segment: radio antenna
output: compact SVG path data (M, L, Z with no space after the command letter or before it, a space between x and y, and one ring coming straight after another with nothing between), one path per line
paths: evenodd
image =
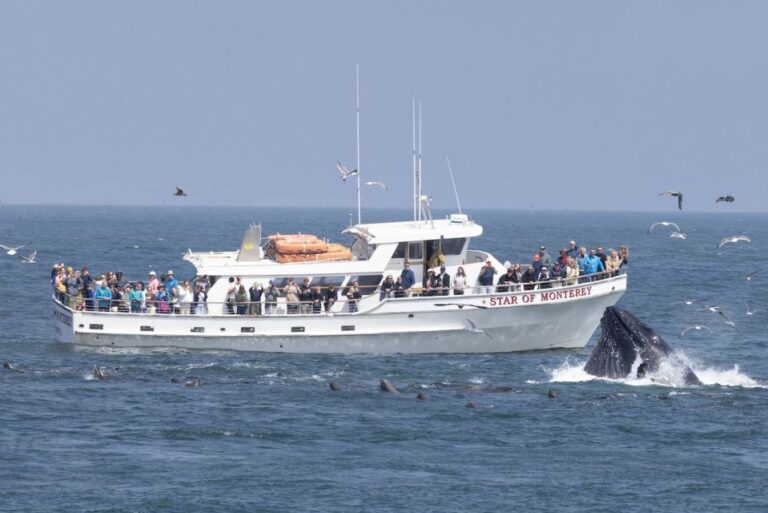
M454 175L452 171L452 167L448 155L446 155L446 160L450 176L452 183L456 201L459 212L459 214L462 214L462 210L460 204L459 197L457 189L455 182Z
M359 64L356 64L356 147L357 181L357 209L358 225L361 225L361 181L360 177L361 173L360 160L360 111L359 88Z
M418 218L419 198L417 184L417 168L416 145L416 117L415 98L412 98L412 132L413 142L412 149L413 171L413 218L414 222L417 222Z

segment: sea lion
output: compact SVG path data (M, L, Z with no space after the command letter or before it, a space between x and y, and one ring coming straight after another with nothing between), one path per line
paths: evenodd
M380 387L381 391L387 392L390 393L398 394L399 392L389 381L385 379L381 379L380 382Z
M198 387L202 385L202 381L198 378L193 378L183 384L186 387Z
M333 391L340 391L341 389L340 385L338 383L334 382L330 382L329 385L330 389Z
M105 371L99 367L98 366L94 366L93 373L94 378L98 379L99 380L104 380L108 377Z
M427 400L430 398L425 394L420 392L420 393L417 394L416 398L419 400Z
M469 402L465 404L465 408L469 408L472 409L476 408L476 404L471 401L469 401Z
M549 389L547 395L548 398L553 399L557 398L558 395L556 391L552 389Z

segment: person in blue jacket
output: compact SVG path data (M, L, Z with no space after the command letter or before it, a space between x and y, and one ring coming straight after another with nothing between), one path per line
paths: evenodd
M106 280L103 280L100 286L95 293L95 298L98 303L98 307L99 311L109 312L112 296L111 290L108 288Z
M604 272L605 268L599 257L597 257L594 249L591 249L589 255L584 258L584 275L587 276L592 275L599 272Z
M415 276L414 272L410 269L410 265L408 262L404 262L404 267L401 273L402 282L402 286L405 291L407 295L410 295L410 290L415 283Z

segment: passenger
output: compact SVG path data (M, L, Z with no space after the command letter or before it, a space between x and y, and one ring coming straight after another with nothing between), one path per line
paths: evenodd
M539 289L547 289L552 287L551 279L552 279L551 275L547 267L548 266L542 266L540 271L536 278L536 281L539 282Z
M629 253L628 248L624 245L620 246L619 254L621 261L620 268L628 265Z
M429 270L423 279L421 296L432 296L436 295L436 289L435 291L436 283L436 278L433 270Z
M315 286L312 291L312 314L318 314L322 313L322 309L324 296L321 286Z
M261 299L263 294L263 290L262 286L258 283L254 281L253 286L249 288L250 308L250 315L262 315L262 310Z
M522 284L522 278L523 272L520 263L516 263L512 265L513 273L517 279L513 282L518 284L511 287L512 290L517 291L521 290L520 282Z
M179 313L186 315L189 315L191 312L191 305L194 297L194 293L191 288L189 281L185 280L181 284L177 289L178 303L180 308Z
M534 272L533 265L528 265L526 271L522 274L521 281L524 290L532 290L535 288L536 276L537 276Z
M65 280L66 292L68 296L68 305L70 308L74 308L80 303L82 288L82 281L78 272L74 272Z
M118 312L125 313L130 312L130 303L129 298L133 288L131 284L127 283L122 291L122 296L120 301L118 304Z
M86 265L81 268L81 273L80 277L82 282L81 292L86 290L87 286L87 285L93 281L91 275L90 277L89 269Z
M235 310L236 296L238 288L237 284L235 282L235 278L230 276L228 279L229 284L225 298L225 308L226 313L230 314L234 314Z
M326 312L330 312L333 306L338 299L338 291L336 286L330 285L325 289L323 297L324 307Z
M128 297L130 304L130 309L132 313L140 313L144 312L146 296L144 291L142 282L137 282L135 286L131 290Z
M174 272L170 269L166 274L166 282L165 280L166 289L169 295L175 292L175 289L180 285L174 276Z
M392 297L393 292L395 283L392 275L387 275L385 279L382 283L380 287L380 301L383 301L384 299Z
M199 283L193 299L194 309L194 314L199 315L207 315L208 311L207 304L207 292L205 284Z
M453 295L464 295L467 284L467 280L465 272L463 267L459 266L456 274L453 281Z
M505 274L502 274L498 280L497 287L497 292L509 292L513 290L512 283L518 283L518 279L514 272L513 268L510 265L507 269Z
M84 309L88 311L94 311L96 306L95 297L95 292L94 288L95 282L92 280L88 282L83 291L83 301Z
M412 287L415 283L415 276L414 271L410 269L410 265L408 262L404 262L404 267L401 273L402 283L406 294L410 296Z
M606 271L600 259L596 255L595 249L591 249L589 255L584 260L584 275L588 277L588 281L594 281L596 273Z
M287 314L299 314L299 303L300 299L299 297L300 291L298 286L293 278L289 278L288 283L284 290L287 306Z
M578 249L575 240L571 240L569 243L569 247L567 251L567 256L569 256L575 259L578 255Z
M565 268L560 265L559 261L556 260L554 264L550 273L551 287L558 287L562 285L565 274Z
M248 311L248 307L249 297L248 293L243 284L240 284L236 292L235 298L236 308L237 315L245 315Z
M485 294L489 294L493 293L494 289L493 290L494 275L498 273L493 266L490 260L487 260L485 265L481 268L479 273L478 280L479 284L481 288L480 291Z
M584 274L584 260L587 258L586 249L585 247L579 247L579 249L578 254L576 258L576 262L580 272L580 276Z
M98 306L98 310L102 312L109 312L111 304L112 294L110 290L107 285L106 281L102 281L102 282L98 290L97 289L94 296L97 301Z
M603 252L603 250L602 246L598 246L597 250L596 255L601 261L602 264L605 269L608 256Z
M579 269L576 263L575 258L569 256L566 268L566 285L573 285L578 283Z
M56 292L56 295L59 301L66 304L66 298L67 290L66 285L67 275L67 271L64 267L60 267L54 280L54 288ZM68 269L71 271L71 267Z
M114 285L111 290L112 294L112 305L110 310L114 312L128 312L129 310L127 295L125 289L121 289L117 281L113 281Z
M621 265L621 260L617 251L612 249L606 261L605 266L606 271L612 276L616 275Z
M166 314L170 313L169 296L165 288L165 284L160 283L158 286L157 291L154 298L154 304L155 312L159 314Z
M532 264L535 275L536 275L537 277L541 270L541 268L544 264L541 261L541 257L539 253L535 253L533 257Z
M358 302L361 298L361 293L358 285L358 281L356 279L348 289L346 294L348 302L348 310L350 313L354 313L358 312Z
M393 286L393 294L394 298L403 298L406 296L406 292L403 286L402 277L398 276Z
M436 290L439 295L445 296L449 295L450 290L451 286L451 279L450 275L446 272L446 268L443 264L440 267L440 272L435 276L436 282Z
M300 301L300 310L302 314L307 314L311 313L312 307L313 298L313 294L312 290L310 286L310 278L304 277L302 286L301 286L299 295Z
M124 290L126 286L130 284L127 278L124 277L124 273L120 270L115 274L115 278L118 285L121 289L122 290Z
M559 264L562 269L566 268L567 262L567 258L568 256L567 251L564 247L560 250L560 254L558 257L555 261L556 264Z
M149 280L146 287L146 292L150 299L154 299L155 295L156 295L159 284L160 283L158 279L155 271L149 271Z
M552 264L552 260L550 256L547 252L545 246L541 245L538 254L540 258L541 264L542 266L546 266L551 269Z
M264 290L265 312L267 315L276 313L277 303L280 293L273 280L269 280L268 287Z

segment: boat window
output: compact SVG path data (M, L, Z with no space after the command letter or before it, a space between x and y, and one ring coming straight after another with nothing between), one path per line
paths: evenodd
M423 244L420 242L410 242L409 245L409 257L408 255L409 260L422 260L423 256Z
M334 286L338 287L343 283L345 276L309 276L311 286L318 286L323 287ZM284 288L288 283L289 277L283 278L275 278L272 280L277 288ZM292 277L299 286L303 285L304 276Z
M405 254L407 245L409 243L405 242L400 242L397 246L392 258L401 258L399 259L405 258Z
M466 242L466 238L456 238L452 239L442 239L442 253L445 255L461 255Z
M382 281L383 275L379 274L377 275L368 275L352 276L348 283L348 287L353 281L357 280L362 295L371 294L375 290Z

